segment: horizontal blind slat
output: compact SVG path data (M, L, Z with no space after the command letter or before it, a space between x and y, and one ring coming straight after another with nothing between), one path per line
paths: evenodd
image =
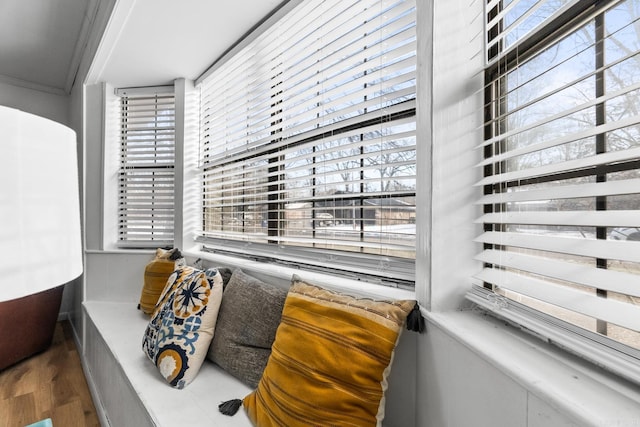
M640 159L640 147L624 150L604 153L582 158L576 159L539 167L535 167L528 169L517 170L489 176L479 181L474 185L478 186L531 178L554 174L562 172L580 169L613 163L617 163L631 160Z
M328 1L304 2L290 10L279 22L236 51L201 82L200 160L203 191L203 236L216 241L246 241L263 243L274 247L329 248L382 255L396 251L413 253L415 248L415 200L415 165L415 53L416 47L415 1L397 0L386 3L375 0Z
M309 130L309 131L290 137L279 140L270 136L263 141L234 149L222 148L218 151L205 148L201 154L201 162L203 166L215 166L236 161L241 161L247 156L254 158L262 153L267 152L296 144L301 141L312 139L317 134L317 130ZM365 121L374 120L376 116L379 116L379 112L367 114L365 117L353 117L349 119L323 126L324 134L335 135L334 138L339 139L358 134L359 130L355 130L343 133L338 131L342 128L351 127L365 119ZM410 111L415 109L416 104L415 99L405 103L392 106L385 109L385 112L389 115L397 114L403 111ZM380 122L363 128L363 132L367 132L381 127ZM399 124L405 124L415 119L400 119L393 122ZM216 156L213 154L225 153L225 156ZM268 154L264 154L264 158L268 158Z
M618 211L610 210L608 211L573 211L551 212L546 211L536 212L506 212L486 214L475 220L475 223L514 224L545 225L566 225L600 227L640 227L640 216L637 211L628 210L626 211Z
M585 139L592 136L617 130L639 124L640 122L640 115L635 116L602 125L596 126L580 132L575 132L563 137L548 140L534 144L528 146L510 150L504 152L493 156L489 159L483 161L477 164L476 167L482 167L489 164L507 160L511 158L553 147L571 142Z
M121 97L120 161L118 207L119 246L144 245L150 242L160 245L173 239L174 196L175 132L175 118L174 95L164 93L165 89L161 88L162 94L146 93L139 89L133 90L129 95L127 90L118 90Z
M590 257L597 258L613 259L634 262L640 262L640 251L638 251L638 243L629 241L598 240L592 239L582 239L563 237L557 237L509 232L486 232L479 236L474 241L482 243L505 246L509 246Z
M507 271L499 271L491 269L486 269L475 276L477 279L496 284L497 286L573 311L598 319L613 323L617 325L640 332L640 306L626 303L611 299L600 298L595 293L591 294L566 287L557 286L542 280L520 275Z
M532 190L522 191L513 191L501 193L495 193L484 196L476 201L476 204L488 204L531 201L590 197L632 194L640 193L640 179L629 179L595 183L587 183L583 184L558 186Z
M519 253L511 251L506 252L497 250L485 250L474 258L485 263L544 275L548 277L578 284L596 289L600 289L640 297L640 275L595 267L595 261L590 265L581 264Z

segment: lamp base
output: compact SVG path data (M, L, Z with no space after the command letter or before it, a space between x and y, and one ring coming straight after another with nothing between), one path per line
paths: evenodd
M48 348L52 341L61 303L64 285L24 297L8 301L0 302L0 371Z

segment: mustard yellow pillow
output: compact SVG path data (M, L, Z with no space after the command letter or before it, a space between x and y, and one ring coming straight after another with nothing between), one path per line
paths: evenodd
M158 300L166 284L168 279L177 268L185 265L185 261L180 252L177 248L167 250L157 247L154 259L146 265L144 273L144 281L139 301L138 308L146 314L151 315Z
M294 276L285 304L269 360L256 390L244 398L242 404L253 424L260 427L273 426L345 425L362 426L380 426L384 417L385 391L395 348L408 315L417 304L412 300L384 301L356 298L311 285Z

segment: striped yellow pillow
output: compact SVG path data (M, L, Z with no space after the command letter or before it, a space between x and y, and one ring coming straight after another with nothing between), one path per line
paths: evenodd
M281 321L267 366L256 390L244 398L242 403L253 423L260 427L272 426L325 425L381 426L384 416L384 395L394 351L407 316L416 305L413 300L381 301L355 298L307 284L295 277L286 299Z

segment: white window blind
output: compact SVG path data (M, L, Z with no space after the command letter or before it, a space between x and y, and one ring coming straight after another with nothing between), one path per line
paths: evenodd
M203 181L203 240L213 247L277 258L284 261L396 279L412 283L415 253L415 78L416 60L415 1L343 0L314 0L301 2L208 73L201 83L201 162Z
M488 64L486 72L485 141L477 147L486 159L478 164L485 176L477 185L485 191L479 202L485 213L477 220L485 230L477 239L484 249L476 256L484 265L468 298L622 375L640 382L640 30L640 2L636 1L491 1L487 3Z
M118 247L158 247L172 245L174 236L174 176L175 154L175 113L173 87L121 89L116 92L120 97L121 127L121 139L119 179L119 228Z

